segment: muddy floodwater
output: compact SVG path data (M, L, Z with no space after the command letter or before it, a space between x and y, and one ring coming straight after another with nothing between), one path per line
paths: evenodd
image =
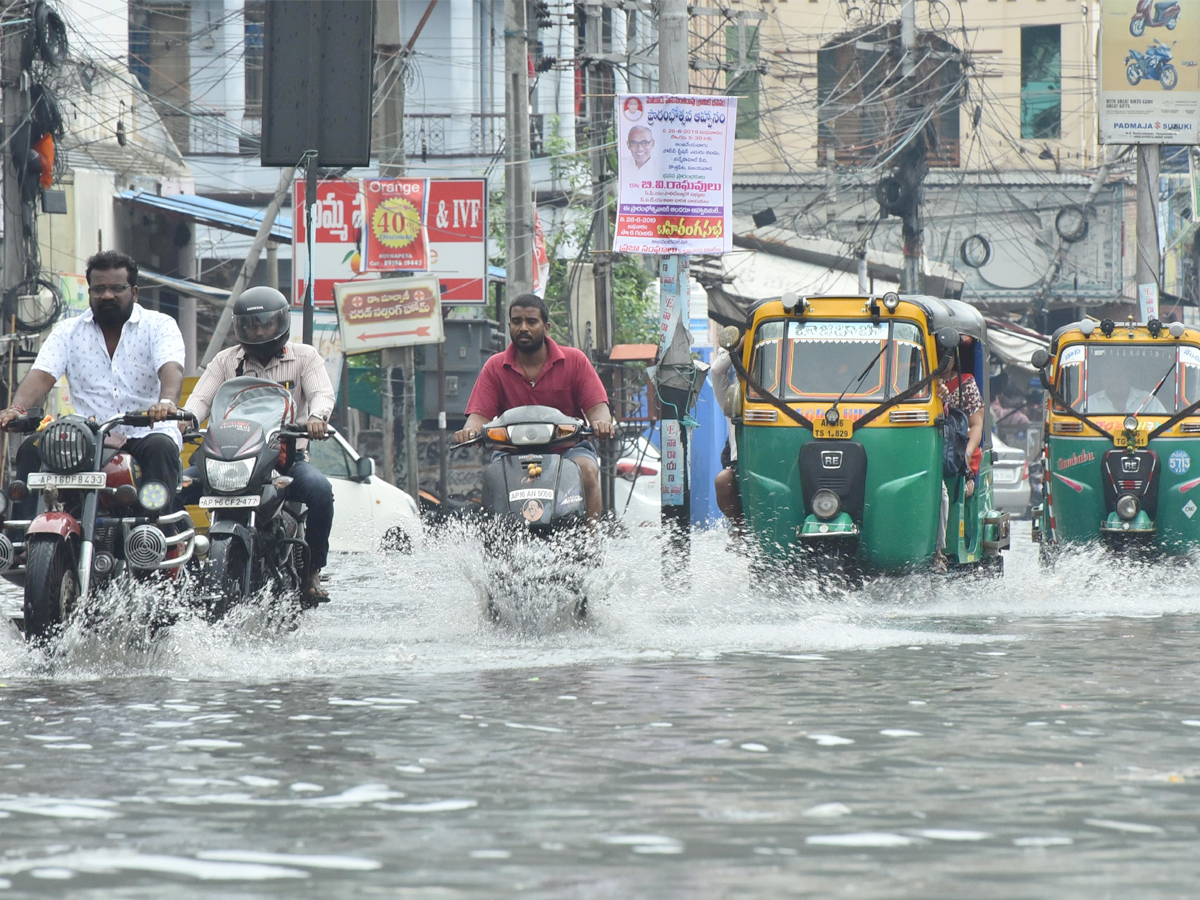
M259 614L213 628L188 619L147 641L138 607L157 602L153 595L109 598L111 617L102 634L73 631L54 655L28 649L14 628L0 627L0 897L147 898L621 898L1184 898L1200 894L1200 595L1194 565L1146 567L1081 553L1043 574L1022 523L1003 580L946 582L911 576L850 593L797 583L751 586L747 565L717 532L695 536L690 586L663 584L656 539L642 535L612 544L587 627L541 635L513 634L484 620L478 587L484 570L475 543L454 535L409 557L363 555L333 560L330 603L290 628Z

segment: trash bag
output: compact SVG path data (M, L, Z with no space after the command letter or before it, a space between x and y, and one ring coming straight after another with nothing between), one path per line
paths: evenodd
M969 419L964 411L955 407L945 406L943 417L943 468L944 478L973 477L966 455L966 450L969 438Z

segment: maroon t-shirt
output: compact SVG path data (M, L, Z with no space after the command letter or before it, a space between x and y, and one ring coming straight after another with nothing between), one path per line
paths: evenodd
M495 354L486 361L474 386L466 410L468 415L476 413L490 420L511 408L528 405L538 405L556 408L569 417L584 418L586 410L609 399L595 370L583 352L571 347L561 347L546 337L547 358L535 382L531 384L525 377L516 361L516 346L511 343L505 352Z

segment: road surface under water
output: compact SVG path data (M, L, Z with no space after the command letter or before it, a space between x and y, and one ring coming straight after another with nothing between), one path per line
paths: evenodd
M791 585L751 589L746 565L716 532L695 537L690 588L663 586L656 541L643 536L611 546L605 597L594 602L588 627L545 635L515 635L484 621L477 588L484 569L472 541L453 537L416 556L343 557L331 568L334 600L290 630L259 616L218 628L187 621L147 644L137 611L149 597L117 597L104 635L73 632L55 656L27 649L15 631L0 631L0 896L107 898L395 897L456 898L1172 898L1195 895L1200 869L1200 598L1191 566L1144 567L1081 554L1042 574L1023 525L1003 581L895 580L850 593Z

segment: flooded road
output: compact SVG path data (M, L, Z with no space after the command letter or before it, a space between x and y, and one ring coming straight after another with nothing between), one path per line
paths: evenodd
M537 637L508 634L483 620L477 585L483 569L472 542L454 539L415 557L341 557L332 566L334 601L289 630L255 617L216 629L185 621L156 642L142 642L135 597L113 599L122 610L103 640L76 632L53 658L28 650L14 630L0 632L0 896L150 897L663 898L1170 898L1193 896L1200 871L1200 595L1195 568L1148 569L1084 554L1043 575L1022 522L1004 581L893 580L850 595L791 585L751 590L746 566L715 532L696 536L690 589L663 586L656 543L642 536L610 548L607 581L586 628Z

